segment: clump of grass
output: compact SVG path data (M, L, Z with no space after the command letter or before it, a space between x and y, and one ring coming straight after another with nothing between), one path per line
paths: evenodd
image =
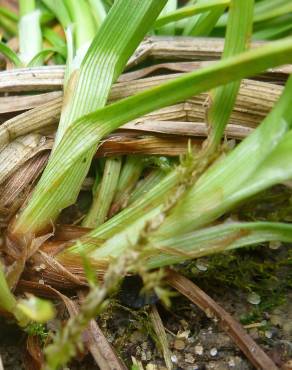
M95 317L112 287L127 273L143 273L145 285L153 287L163 298L168 299L167 293L159 286L163 276L162 267L209 255L267 242L292 242L292 227L285 216L263 219L256 214L244 221L224 222L224 215L248 207L250 199L278 184L288 184L292 177L292 115L290 107L292 92L292 78L289 78L279 100L257 128L244 140L226 153L222 140L238 95L241 79L252 76L271 68L290 63L292 59L292 37L282 38L290 33L292 5L282 0L269 1L229 0L189 1L184 7L172 0L120 0L113 2L99 0L65 1L43 0L40 6L33 0L21 0L19 15L0 9L5 21L0 24L7 38L14 33L17 25L20 48L18 55L4 42L0 42L0 50L16 67L33 66L66 61L61 115L50 158L42 175L30 196L9 227L9 238L27 253L26 259L38 254L38 250L48 237L47 230L53 230L61 212L76 203L87 175L91 174L96 152L105 137L123 125L153 111L181 102L203 92L209 92L205 108L209 135L201 147L186 146L186 154L174 162L164 158L116 157L107 158L101 172L97 171L92 189L93 199L89 212L79 221L79 225L92 228L76 235L53 241L67 243L58 248L46 243L44 251L52 249L53 280L59 289L57 273L72 284L80 282L78 274L84 278L84 258L89 261L93 272L90 276L101 275L104 279L103 285L93 286L76 317L70 319L47 349L48 368L56 368L69 360L80 346L82 333L91 319ZM225 35L225 44L221 60L198 70L194 70L167 82L108 105L110 90L127 66L128 60L148 33L176 35ZM14 315L21 324L20 311L32 320L46 321L52 312L50 305L31 297L29 302L19 302L11 293L3 272L1 276L2 288L0 298L2 308ZM250 50L250 41L254 39L277 39L273 42ZM42 269L42 277L46 278L50 266L46 265ZM229 258L222 262L229 265L233 255L229 253ZM149 166L160 167L149 173ZM235 283L239 274L233 271ZM215 271L220 268L220 256Z

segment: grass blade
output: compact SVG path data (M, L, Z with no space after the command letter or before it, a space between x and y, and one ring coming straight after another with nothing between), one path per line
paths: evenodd
M179 263L187 259L196 258L224 251L253 245L257 245L269 241L279 241L287 243L291 243L292 239L292 228L291 224L266 222L251 222L249 223L237 223L223 224L196 231L195 232L178 236L173 236L170 238L150 239L150 243L154 250L152 256L148 258L148 264L149 268L155 268L169 265ZM95 254L98 260L98 249Z
M100 26L106 17L107 13L103 3L102 0L89 0L89 4L90 4L93 11L93 13L96 23L97 27L101 27Z
M160 86L115 103L79 119L67 131L62 144L57 147L54 154L43 175L28 206L17 220L16 230L36 230L43 227L48 221L48 217L53 220L59 212L61 201L65 193L55 186L66 179L68 169L82 158L87 160L85 153L97 145L101 138L125 123L151 111L183 100L188 97L218 86L261 71L271 67L289 62L292 57L292 38L274 42L261 48L243 53L238 56L226 59L202 70L189 73L184 76Z
M42 64L43 60L47 57L52 56L56 53L58 54L59 53L59 49L57 48L48 48L39 52L31 59L27 65L29 67L36 67Z
M169 13L176 11L177 7L178 7L177 0L168 0L167 3L163 9L160 14L160 17L162 17L168 14ZM159 29L155 32L159 34L174 35L175 33L176 24L173 22L171 22L171 23L159 28Z
M116 157L106 159L105 167L102 180L99 189L95 194L91 208L88 213L82 224L84 227L88 227L93 228L105 222L107 216L110 209L111 204L114 198L116 192L120 174L121 164L121 158Z
M96 32L96 28L94 22L93 17L90 11L88 4L85 0L63 0L66 6L72 20L74 26L75 46L76 44L77 54L79 49L87 49L90 44L95 36Z
M246 50L249 45L252 32L253 12L253 6L254 0L232 0L229 13L224 49L222 57L223 59L240 53ZM212 129L209 139L210 148L216 148L220 142L226 126L228 122L240 87L240 81L236 81L236 82L222 87L211 92L210 95L211 104L207 114L207 120Z
M110 215L111 216L121 210L119 209L125 208L129 200L132 190L135 186L142 172L144 167L143 158L138 156L134 156L130 155L132 156L128 156L123 166L117 187L117 189L114 200L111 206Z
M225 6L219 7L215 7L217 8L208 12L204 13L198 17L192 18L190 20L183 30L183 35L188 36L196 36L194 37L203 36L208 36L211 32L215 26L217 22L220 17L224 12L227 6L223 5Z
M61 24L65 31L68 28L72 21L64 2L65 1L55 0L42 0L42 1L52 12L57 18Z
M209 11L219 6L225 6L229 5L230 1L231 0L210 0L206 3L200 3L196 5L179 8L179 9L166 15L159 17L155 23L154 27L157 28L164 26L167 24L178 21L185 18L194 16L194 15Z
M0 6L0 15L5 17L10 20L14 22L18 22L19 18L18 15L9 9L2 6Z
M221 162L211 167L188 193L178 206L174 208L162 227L157 231L157 235L173 235L192 230L209 222L223 213L232 205L228 202L230 194L238 189L270 152L271 148L276 147L288 130L289 117L285 120L280 120L283 114L289 108L292 84L291 78L277 106L259 128ZM155 187L139 200L126 209L99 228L89 234L89 238L93 239L92 243L88 242L82 243L82 248L91 250L96 248L95 238L108 238L118 232L124 227L145 214L145 209L153 208L163 203L170 191L179 183L182 171L178 169L171 172ZM222 197L222 190L219 193L218 189L224 189L226 193L226 203ZM182 91L183 87L176 85L176 91ZM241 179L234 177L234 173L240 173ZM70 251L79 251L73 246ZM252 54L256 51L248 51L247 55ZM219 63L224 65L228 61L223 61ZM235 60L243 56L231 58ZM203 81L213 81L207 78ZM165 86L172 86L172 82ZM132 101L133 97L126 101ZM170 96L170 93L164 95ZM115 104L124 104L120 102Z
M271 185L272 181L271 177L274 177L275 181L279 181L287 175L289 179L291 169L287 169L291 162L283 162L283 150L285 150L285 155L289 158L290 154L289 149L291 134L287 134L292 125L292 116L290 106L292 91L292 78L290 78L278 103L273 110L258 128L229 154L224 160L220 161L209 168L199 180L188 192L181 201L172 211L158 233L162 235L173 235L177 232L187 232L209 223L232 208L241 200ZM245 196L243 196L244 190L240 191L239 189L245 189L245 184L253 183L253 177L256 176L258 170L259 172L260 179L254 182L253 193L246 190ZM271 166L267 169L264 165L266 159L273 151L275 149L275 161L270 158ZM265 177L268 173L269 169L274 172L273 176L269 175L265 181ZM278 169L274 167L274 162L283 167ZM179 225L175 226L178 219L181 221ZM263 172L259 171L263 164ZM241 197L236 196L237 192ZM196 204L195 209L192 204ZM249 189L248 184L246 189Z
M22 62L16 53L8 46L2 42L0 40L0 52L8 59L17 67L19 67L23 66Z
M51 160L53 159L58 150L58 145L65 131L76 125L74 121L81 116L105 105L112 85L124 68L127 61L138 45L147 31L151 26L167 0L153 0L146 2L142 0L123 0L115 3L92 44L82 64L80 71L71 78L71 86L68 82L69 98L65 96L66 103L63 107L61 119L56 139L56 148ZM55 195L51 195L47 210L42 214L43 220L39 222L44 226L51 220L55 219L60 210L71 204L75 201L84 178L87 172L96 149L96 145L87 147L88 153L77 161L76 165L70 171L55 190ZM43 192L44 199L48 196ZM124 32L119 32L122 27Z
M20 0L20 18L18 26L19 28L19 40L20 58L24 64L28 64L32 58L42 50L42 34L40 24L40 17L41 13L35 6L35 0ZM40 66L42 63L40 61Z

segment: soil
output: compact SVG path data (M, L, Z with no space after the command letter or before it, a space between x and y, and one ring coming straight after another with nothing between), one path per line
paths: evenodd
M245 370L254 369L232 341L229 336L222 331L214 321L206 317L204 313L184 298L179 297L174 300L171 309L159 306L159 311L166 330L169 344L172 354L171 358L175 369L196 370L210 369L221 370L228 369ZM147 310L138 316L125 312L120 309L113 309L110 320L104 321L102 327L104 331L108 333L108 338L124 359L128 359L127 364L130 368L131 364L129 360L133 357L141 361L146 369L166 369L162 357L148 331ZM248 330L251 336L260 344L279 366L282 366L292 358L292 292L289 292L287 303L268 313L262 312L262 322L252 323L256 326ZM213 295L216 301L239 320L244 314L248 314L253 308L247 301L246 295L227 290L224 295Z
M273 295L269 292L262 292L260 296L261 302L257 305L249 303L249 291L228 281L224 283L226 276L232 279L232 266L223 273L220 269L220 260L216 259L217 269L214 264L214 258L182 266L182 272L190 277L230 313L245 325L249 333L256 341L269 355L279 367L286 370L291 369L292 349L292 303L291 272L282 261L287 257L288 247L283 247L273 252L273 263L281 261L279 268L266 274L264 279L259 282L259 275L250 274L250 266L244 266L242 259L246 257L246 251L244 254L236 253L232 265L242 264L242 272L246 277L245 284L251 286L251 279L255 280L260 287L266 287L268 281L278 279L277 294ZM208 318L202 311L181 296L173 297L171 307L167 308L158 302L157 307L166 330L174 370L175 369L196 370L194 369L207 370L252 370L252 366L238 348L213 319ZM108 308L98 320L100 326L113 346L126 363L127 367L131 369L133 361L141 362L143 368L148 370L161 369L166 369L162 354L156 341L156 337L149 318L149 305L138 309L127 307L124 301L118 300L116 295L112 300ZM5 370L24 369L24 358L26 351L26 334L18 329L15 325L0 321L0 352ZM89 355L69 365L67 369L96 369L97 367ZM248 252L252 261L258 263L258 249ZM213 270L218 270L218 280L214 279ZM271 250L266 248L265 255L271 256ZM291 260L287 258L288 265ZM209 283L213 279L214 284Z

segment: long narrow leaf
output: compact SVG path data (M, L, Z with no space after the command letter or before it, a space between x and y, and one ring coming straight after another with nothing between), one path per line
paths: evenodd
M29 63L32 58L42 50L42 36L40 24L40 11L34 7L34 2L27 2L29 3L23 2L19 3L26 5L22 7L25 9L21 11L21 15L18 26L19 28L19 40L20 58L24 64ZM40 61L40 66L42 63Z
M64 193L55 188L66 178L68 169L82 158L88 160L84 155L90 148L95 147L104 136L125 123L151 111L183 100L191 96L229 82L257 73L273 66L290 62L292 58L292 39L288 38L285 40L277 41L266 46L243 53L238 56L226 59L204 69L189 73L180 78L103 108L96 112L83 117L70 126L61 143L57 148L38 185L28 206L20 216L17 221L15 230L23 232L41 229L48 218L54 219L58 213L55 204L61 204ZM275 139L282 133L276 132Z
M175 237L158 240L153 239L150 243L154 250L148 252L154 256L149 257L147 265L151 268L161 267L181 262L188 259L200 257L216 253L243 247L253 245L257 245L265 242L278 241L292 243L292 225L283 223L261 222L254 222L252 223L236 223L224 224L204 229L191 233ZM98 249L95 256L98 258Z
M181 20L188 17L192 17L194 15L209 11L219 6L225 5L229 5L230 1L231 0L209 0L208 3L200 3L196 5L181 8L173 12L159 18L157 20L155 23L154 27L157 28L161 27L169 23Z
M68 28L72 21L65 5L63 1L57 0L42 0L42 1L55 15L61 24L65 31Z
M227 6L225 5L224 5L220 7L219 6L212 10L208 12L204 13L197 17L191 18L187 24L184 28L183 33L183 35L188 36L208 36L211 32L215 26L217 22L220 17L224 12Z
M36 67L42 64L42 63L44 59L45 58L51 55L51 56L55 54L55 53L59 53L59 49L57 48L47 48L49 49L45 49L36 54L28 64L28 67Z
M121 158L116 157L106 159L105 167L102 180L99 189L94 196L93 203L87 215L82 224L83 226L92 228L96 227L101 224L105 221L109 211L112 202L114 198L118 183L120 173L121 165Z
M286 134L292 126L292 113L290 106L292 91L292 78L290 78L278 103L261 125L223 160L210 167L173 210L161 228L157 233L164 235L173 235L177 232L187 232L209 223L235 206L239 201L268 187L291 176L291 165L289 147L291 143L291 134ZM265 162L270 154L269 162ZM280 167L274 166L276 162ZM177 222L178 218L180 222L178 226ZM286 155L288 160L284 161ZM275 157L273 158L273 149Z
M223 224L203 229L190 233L174 236L170 238L163 236L150 238L149 242L144 251L145 265L149 268L157 268L182 262L187 260L251 245L255 245L269 241L279 241L288 243L292 243L292 225L283 223L261 222L257 222L241 223L237 222L235 223ZM123 254L129 245L129 236L132 243L136 242L140 224L139 226L137 222L130 227L128 232L119 234L108 240L100 247L90 254L93 261L107 263L113 258Z
M99 28L100 26L106 17L107 13L102 0L88 0L92 8L94 17L97 25Z
M10 48L7 45L0 41L0 53L1 53L8 59L17 67L21 67L23 65L22 62L16 53Z
M74 121L83 115L105 105L112 85L124 68L127 61L134 51L145 34L151 26L165 4L167 0L153 0L145 2L144 0L122 0L115 3L106 19L103 23L86 56L79 71L72 75L65 94L65 103L63 107L61 119L56 138L56 148L51 159L53 161L59 143L65 131L76 125ZM44 218L39 224L46 225L49 221L54 219L61 210L75 201L83 181L88 171L93 156L96 150L96 145L87 147L87 153L77 161L76 165L70 170L55 189L54 196L52 193L46 211L39 210ZM47 194L43 193L42 197L47 198ZM70 99L66 94L70 94Z
M252 32L253 12L253 6L254 0L232 0L230 7L225 41L225 45L222 58L227 58L233 55L239 54L248 48ZM212 129L209 142L211 147L217 147L220 142L226 126L229 120L240 86L240 80L219 88L210 93L210 107L208 110L207 119Z
M96 29L93 17L90 11L88 3L84 0L63 0L66 5L74 26L75 43L77 52L82 49L86 50L94 38L96 33Z
M177 5L177 0L168 0L167 3L163 9L160 14L160 17L162 17L168 14L169 13L176 11L178 4ZM173 22L171 22L171 23L164 26L165 27L161 27L157 30L157 34L175 35L176 24Z
M6 17L10 20L14 22L18 22L18 18L19 19L17 14L7 8L6 8L2 6L0 6L0 15Z

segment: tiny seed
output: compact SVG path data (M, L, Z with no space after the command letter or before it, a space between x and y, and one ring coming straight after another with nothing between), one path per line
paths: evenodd
M261 301L261 297L256 293L255 292L251 292L248 296L247 298L248 302L254 305L258 305Z

